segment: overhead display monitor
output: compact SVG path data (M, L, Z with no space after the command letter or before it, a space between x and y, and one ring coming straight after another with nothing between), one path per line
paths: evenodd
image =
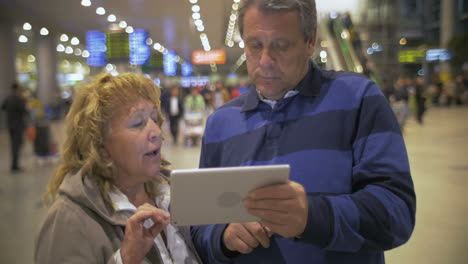
M149 45L146 44L146 39L148 38L148 34L145 30L141 29L138 29L133 32L129 34L129 41L130 59L129 57L130 64L135 65L141 65L145 63L150 57L150 49Z
M177 56L176 52L172 50L168 50L164 55L163 59L164 61L163 69L166 76L175 76L177 71Z
M215 50L206 51L204 50L194 50L192 53L192 64L197 65L210 64L214 63L215 64L225 64L226 60L226 54L225 50L221 49L217 49Z
M99 31L88 31L86 34L86 48L89 53L87 60L88 65L98 67L104 66L106 63L106 49L107 51L106 42L106 35Z
M400 63L421 63L425 56L425 50L423 49L420 49L416 50L403 50L399 52L399 56L398 59Z
M446 49L430 49L426 51L426 60L430 62L435 61L447 61L451 59L452 57L452 55L450 51Z
M181 75L184 76L191 76L193 71L193 66L188 62L183 62L181 65Z
M129 47L129 34L125 32L120 32L116 33L107 33L106 37L106 44L107 48L106 55L107 59L129 59L130 50Z

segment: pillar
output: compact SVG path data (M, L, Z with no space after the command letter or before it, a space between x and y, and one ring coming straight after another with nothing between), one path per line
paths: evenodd
M440 0L441 5L440 26L440 45L443 49L447 49L449 41L454 37L456 26L457 9L456 0ZM441 67L441 78L444 83L449 81L453 78L452 73L452 69L449 61L445 61L447 62L442 62Z
M0 105L7 96L11 94L11 87L12 83L16 81L16 69L15 65L16 43L17 40L16 35L14 32L14 26L13 22L7 19L0 16L0 83ZM0 111L0 129L4 129L6 126L6 117L4 111Z
M52 106L56 100L55 95L56 97L58 90L59 92L57 81L57 57L56 44L54 40L55 38L53 34L50 34L46 36L43 36L36 32L37 47L36 48L37 64L38 80L37 97L42 103L45 107Z

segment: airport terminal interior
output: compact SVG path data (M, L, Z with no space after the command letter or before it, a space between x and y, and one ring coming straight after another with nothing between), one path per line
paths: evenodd
M42 198L47 183L61 161L60 152L66 135L64 121L75 91L98 73L108 72L115 76L126 71L145 75L159 85L167 95L172 88L177 88L181 99L195 89L203 98L204 109L186 113L178 122L179 132L176 139L172 138L168 118L162 127L164 137L162 153L172 164L171 169L198 168L201 140L207 116L223 104L245 92L249 84L243 42L237 27L239 0L179 0L175 1L111 0L42 0L0 0L0 103L9 95L12 83L17 83L27 96L31 113L41 113L40 122L32 117L29 125L36 128L36 138L26 137L20 154L20 170L12 171L10 165L10 144L5 113L0 110L0 263L33 264L34 243L47 209ZM462 264L468 261L468 207L465 201L465 192L468 188L468 59L465 48L468 34L468 0L316 0L318 15L318 31L314 54L311 58L321 69L350 71L365 75L376 83L389 100L400 125L406 145L417 199L416 226L407 244L385 252L386 264ZM37 153L38 132L45 128L47 152ZM388 87L405 90L405 96L390 94ZM422 91L416 92L418 79L423 80ZM418 105L418 96L424 99L423 106Z

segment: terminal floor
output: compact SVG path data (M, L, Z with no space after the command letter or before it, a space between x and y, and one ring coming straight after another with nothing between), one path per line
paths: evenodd
M468 192L468 107L432 108L427 112L423 126L410 119L404 132L417 196L417 214L415 230L409 242L402 246L386 253L387 264L459 264L468 263L468 205L466 201ZM23 150L23 162L24 172L12 175L9 170L9 145L5 130L0 132L0 263L13 263L26 264L33 263L33 251L36 234L45 213L40 197L50 176L53 172L56 164L38 164L33 154L31 144L27 143ZM163 152L168 160L172 162L174 168L193 168L198 166L199 147L186 148L180 145L174 146L170 140L166 140ZM52 133L58 143L63 142L64 135L62 122L52 123Z

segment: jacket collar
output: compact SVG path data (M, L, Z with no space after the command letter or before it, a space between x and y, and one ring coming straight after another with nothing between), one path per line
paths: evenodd
M324 78L322 70L320 69L310 60L309 63L309 68L306 74L302 80L298 83L294 89L298 91L302 95L308 97L314 96L318 96L320 92L320 88L322 83L322 79ZM246 95L246 99L243 105L242 104L241 112L250 111L256 109L260 101L260 99L255 86L256 85L252 84Z

